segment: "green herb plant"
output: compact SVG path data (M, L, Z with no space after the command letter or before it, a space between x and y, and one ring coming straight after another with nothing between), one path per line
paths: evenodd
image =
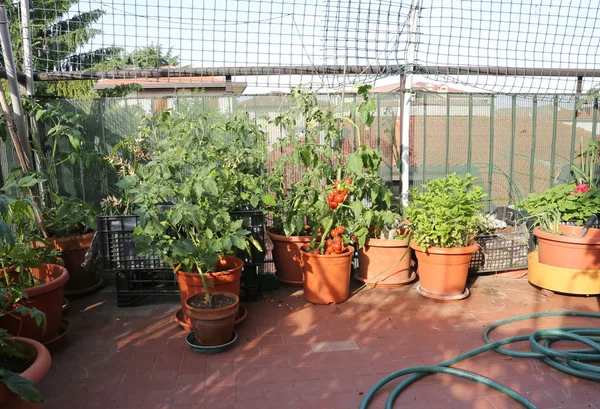
M412 240L419 245L424 251L429 247L439 247L446 248L465 247L474 243L475 239L485 222L482 211L484 207L481 203L485 196L481 187L474 183L476 179L468 173L464 178L454 173L441 178L431 180L422 186L423 191L414 188L410 193L408 206L405 213L409 221L409 229L412 234Z

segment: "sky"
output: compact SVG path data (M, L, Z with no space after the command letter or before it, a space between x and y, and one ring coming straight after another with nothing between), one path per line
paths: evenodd
M128 50L155 44L172 49L173 54L179 56L182 66L201 67L224 67L300 65L308 67L323 65L383 65L396 67L406 62L409 40L410 22L408 16L411 0L107 0L98 1L82 0L71 10L73 14L95 8L102 8L106 12L96 27L101 31L83 51L115 45ZM598 58L600 43L600 2L596 0L421 0L417 31L416 63L421 66L443 66L447 65L537 68L600 69ZM468 90L514 93L541 92L573 93L577 80L544 77L448 76L430 74L427 79L451 83ZM285 76L241 77L236 79L248 82L248 91L286 90L292 85L309 81L321 81L338 87L344 80L340 77L307 76L293 78ZM399 82L399 78L376 78L365 75L347 77L347 82L371 82L377 79L377 85ZM584 80L584 90L597 83L596 78ZM415 81L428 80L417 77Z

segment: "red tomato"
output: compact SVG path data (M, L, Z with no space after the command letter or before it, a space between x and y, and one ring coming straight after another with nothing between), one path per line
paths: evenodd
M340 237L339 235L335 237L333 241L335 243L333 244L338 243L342 243L343 241L342 237Z
M331 239L327 239L326 241L326 245L327 247L331 247L333 245L333 241Z
M348 189L344 188L341 192L341 193L343 196L347 196L348 192Z
M336 188L335 187L332 191L332 194L335 196L337 196L339 193L338 189Z
M333 194L329 194L328 196L327 194L327 198L329 202L333 202L335 200L335 196Z
M333 250L337 253L341 251L342 247L342 244L340 243L335 243L333 246Z
M337 229L338 234L340 235L344 233L345 231L345 230L344 226L338 226Z
M350 178L346 178L344 181L344 183L348 184L352 184L353 180Z
M331 202L330 204L330 208L332 209L336 209L338 207L338 203L336 202Z
M336 229L332 229L330 233L331 237L334 237L335 238L338 234Z
M325 255L331 255L332 253L330 249L328 249L327 251L326 249Z
M335 198L335 202L340 203L342 203L344 200L344 196L340 194L338 194Z
M313 250L312 254L316 254L314 255L320 254L318 250L314 249L316 250Z

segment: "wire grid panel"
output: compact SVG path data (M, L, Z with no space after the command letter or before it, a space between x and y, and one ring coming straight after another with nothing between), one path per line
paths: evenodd
M307 74L294 77L274 74L267 77L256 77L247 72L232 79L253 85L288 86L309 81L315 81L338 85L344 82L344 76L322 77L312 72L315 67L341 66L397 66L404 58L407 34L406 25L410 4L397 0L355 0L350 2L341 0L228 0L224 1L156 0L57 0L32 3L31 17L34 42L35 70L40 72L170 67L175 68L187 67L202 68L225 67L276 67L289 66L304 67ZM371 78L358 72L347 76L346 82L362 82ZM223 80L209 72L204 81L218 81Z
M596 0L544 0L533 2L524 0L446 1L420 0L416 62L418 68L426 77L444 82L466 85L475 89L504 93L571 93L577 89L577 76L583 76L582 90L588 89L598 82L597 74L584 71L600 69L600 62L597 57L600 45L600 6ZM448 67L470 68L480 67L483 74L493 72L498 67L510 67L518 69L509 75L455 75ZM550 76L552 71L569 71L569 78Z

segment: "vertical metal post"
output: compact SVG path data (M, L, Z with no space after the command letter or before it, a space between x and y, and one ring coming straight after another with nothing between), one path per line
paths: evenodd
M450 94L446 94L446 129L445 162L445 173L448 174L449 172L449 161L450 139Z
M571 128L571 141L569 157L569 161L572 166L575 159L575 143L577 135L577 119L578 117L577 106L580 99L580 95L579 93L575 95Z
M511 143L509 155L510 155L509 180L509 199L512 203L513 197L512 188L514 184L514 162L515 148L516 126L516 110L517 106L516 95L512 95L512 100L511 107L512 105L511 114Z
M530 193L534 193L534 179L535 181L534 172L535 168L534 167L535 163L536 145L537 123L537 116L538 100L537 95L533 95L532 120L532 145L530 159L530 184L529 189Z
M557 139L557 133L558 111L558 96L556 95L553 102L553 115L552 136L550 158L550 187L554 187L554 175L555 159L555 155Z
M593 102L592 126L591 133L591 140L596 140L597 129L598 113L598 98L596 97Z
M417 29L420 0L413 0L410 13L410 29L407 54L402 86L404 98L402 106L402 122L401 145L401 162L402 166L401 175L401 199L403 204L407 205L408 199L410 176L410 163L409 159L410 153L410 133L411 111L411 101L413 74L416 49Z
M473 94L470 94L468 98L469 103L468 108L468 138L467 161L467 170L470 174L471 170L472 154L472 138L473 116Z
M14 119L20 141L29 169L32 169L32 157L27 135L27 129L21 101L17 78L17 74L15 65L10 38L8 22L5 6L0 6L0 43L2 50L12 104L12 108L14 115Z
M422 182L424 185L427 181L426 176L427 162L427 158L426 154L427 150L427 93L424 93L423 96L423 152L422 175Z
M21 26L23 50L24 55L23 64L24 72L26 76L26 87L27 95L31 97L34 93L33 67L30 28L30 13L29 0L20 0L21 20Z
M490 95L490 140L489 161L488 174L488 195L492 198L492 190L493 186L492 183L493 179L494 161L494 145L495 111L495 95Z

